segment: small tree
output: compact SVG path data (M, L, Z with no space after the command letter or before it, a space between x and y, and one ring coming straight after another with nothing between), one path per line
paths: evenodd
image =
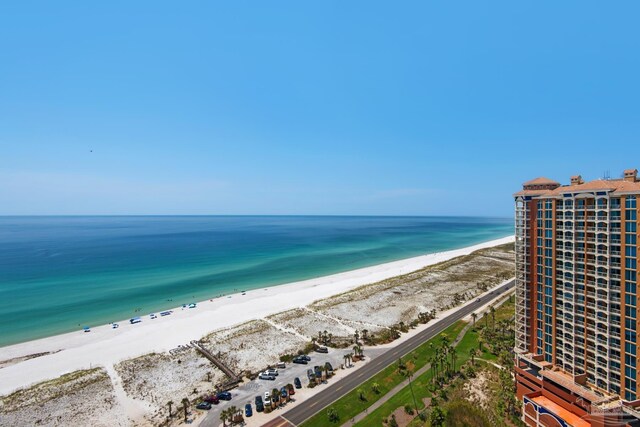
M173 417L172 416L172 405L175 403L171 400L167 402L167 404L169 411L169 418Z
M366 401L365 393L363 389L361 388L360 387L357 391L359 398L362 401Z
M473 320L473 326L475 327L477 316L478 316L477 313L473 312L471 315Z
M339 420L339 416L337 411L334 407L330 407L327 411L328 418L331 423L337 423Z
M443 409L442 410L439 406L435 406L431 408L430 419L430 423L432 427L443 427L446 419L446 414Z
M475 365L475 356L477 355L477 351L475 348L471 348L469 351L469 353L471 360L471 364L474 365Z
M188 411L190 403L189 399L185 397L186 398L183 398L181 402L182 402L184 411L184 417L186 423L188 416Z
M380 385L376 382L374 382L371 387L372 387L372 389L375 394L379 394L380 392Z

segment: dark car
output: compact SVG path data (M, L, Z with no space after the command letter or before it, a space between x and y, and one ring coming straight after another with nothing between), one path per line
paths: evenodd
M204 401L213 404L218 404L219 402L219 398L215 395L212 395L205 397Z
M328 370L332 372L333 370L333 368L330 362L327 362L326 361L325 366Z
M245 416L247 417L251 417L253 415L252 408L250 403L247 403L245 406Z
M218 399L222 400L226 400L228 401L232 399L232 396L230 392L226 391L225 391L217 394Z
M307 355L301 355L300 357L305 360L307 361L311 361L311 357Z
M212 406L211 403L204 401L203 401L196 406L197 409L206 410L210 410Z
M294 380L294 386L299 389L302 388L302 385L300 380L297 376Z
M307 376L310 380L315 378L315 375L313 370L312 369L308 369L307 372Z
M326 347L320 346L322 347L317 347L315 350L316 352L321 353L328 353L328 348Z
M320 366L314 366L314 370L315 376L319 378L322 377L322 368L321 370Z
M306 359L300 356L293 359L292 362L295 364L308 364L308 363Z
M264 404L261 396L256 396L255 399L256 412L260 412L264 411Z
M287 398L288 396L288 392L285 386L280 389L281 396L283 399L283 400Z

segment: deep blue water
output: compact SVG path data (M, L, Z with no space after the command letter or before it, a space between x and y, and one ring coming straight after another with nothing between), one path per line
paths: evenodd
M513 234L512 219L438 217L231 216L92 216L88 217L0 217L0 346L79 329L80 325L96 325L177 306L182 303L207 299L236 290L252 289L312 278L423 254L458 248Z

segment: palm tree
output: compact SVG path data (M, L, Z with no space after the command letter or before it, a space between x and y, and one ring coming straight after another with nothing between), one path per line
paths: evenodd
M357 344L358 344L359 338L360 337L358 329L357 331L356 329L354 334L355 342Z
M452 371L455 372L456 372L456 361L458 356L457 355L456 349L453 347L451 347L451 354L450 352L451 357Z
M490 311L492 319L492 329L496 328L495 327L495 309L493 305L491 306L490 307Z
M188 415L188 408L190 404L190 403L189 399L185 397L186 398L183 398L181 402L182 402L184 411L185 423L186 423Z
M362 332L362 337L363 341L367 341L368 335L368 331L367 329L363 329Z
M441 342L443 346L445 346L449 344L449 338L447 334L445 333L444 332L441 336Z
M225 410L222 410L219 417L220 417L220 419L223 423L223 427L226 427L226 421L230 420L229 412L226 408Z
M231 423L232 425L234 422L238 412L238 408L234 405L228 409L228 414L229 420Z
M477 317L477 313L473 312L471 315L473 320L473 325L475 328L475 325Z
M417 414L418 411L417 404L417 403L414 392L412 388L412 380L411 382L413 372L412 371L411 369L407 368L406 372L406 376L407 376L409 380L409 384L412 396L413 396L414 408Z
M280 393L278 389L277 388L273 388L271 392L271 397L272 407L275 406L276 402L279 402L280 400ZM275 400L274 398L275 396Z
M469 350L469 354L471 358L471 361L472 365L475 365L475 357L477 354L477 350L474 348L472 348Z
M175 403L171 400L167 402L168 407L169 411L169 418L173 417L172 416L172 405Z
M377 394L380 392L380 385L376 382L374 382L371 387L372 387L373 392Z
M357 391L359 398L361 401L365 401L365 394L363 389L359 388Z

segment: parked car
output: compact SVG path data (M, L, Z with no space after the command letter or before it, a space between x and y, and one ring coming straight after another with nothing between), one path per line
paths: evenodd
M308 364L307 360L301 356L295 358L291 361L295 364Z
M331 374L332 372L333 374L333 368L330 362L326 362L325 365L325 366Z
M271 375L266 372L263 372L262 374L261 372L258 378L262 380L275 380L275 376Z
M307 376L309 380L311 380L315 378L315 374L313 370L312 369L308 369L307 372Z
M278 369L279 368L282 369L286 368L286 366L284 362L281 362L276 365Z
M255 399L256 412L260 412L264 411L264 405L263 400L261 396L256 396Z
M320 347L316 347L315 351L319 353L328 353L328 348L323 346L318 346Z
M265 372L269 375L276 376L280 375L277 369L269 369Z
M248 402L245 406L245 416L247 417L251 417L253 413L252 410L251 404L249 403Z
M206 410L210 410L212 406L211 407L211 403L204 401L200 403L196 406L197 409Z
M321 370L320 366L314 366L314 373L316 377L321 378L322 376L322 368Z
M287 388L283 386L282 388L281 386L280 393L283 400L284 400L288 397L288 393Z
M297 376L294 380L294 384L295 388L299 388L298 389L302 388L302 385L300 380Z
M295 389L293 385L291 384L286 385L289 396L295 395Z
M304 354L300 356L302 358L307 361L311 361L311 357L307 355L304 355Z
M228 401L232 399L232 396L230 392L226 391L225 391L217 394L218 399L222 400L226 400Z
M218 404L219 402L219 398L215 395L211 395L204 398L204 401L213 404Z

